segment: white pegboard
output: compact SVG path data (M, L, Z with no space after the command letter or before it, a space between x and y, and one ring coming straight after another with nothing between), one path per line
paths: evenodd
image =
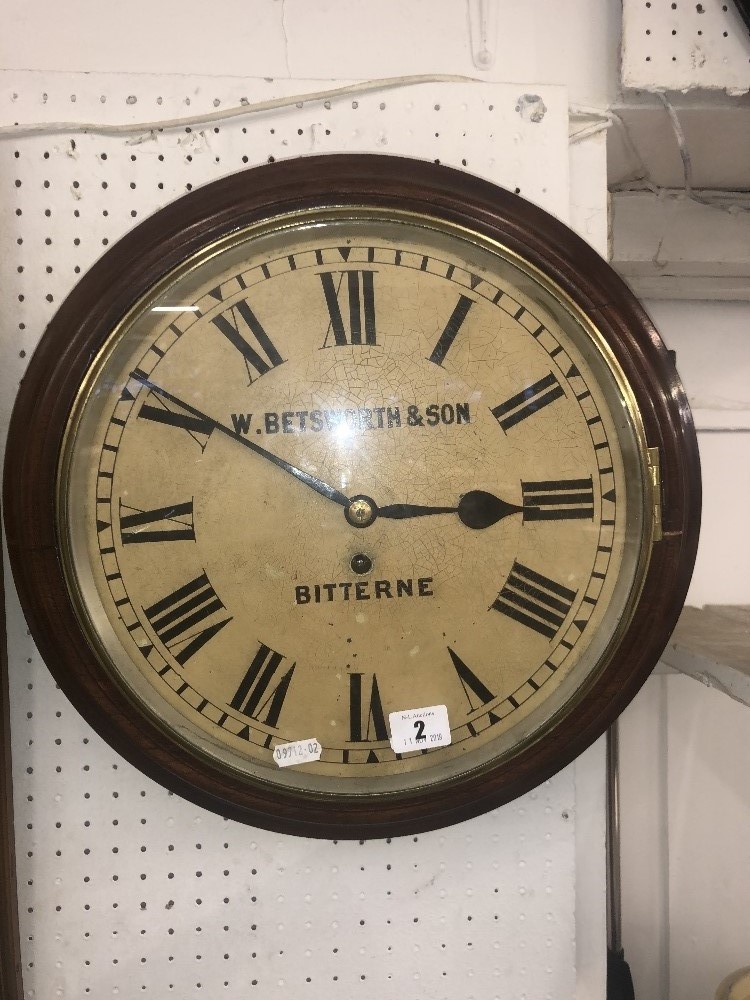
M576 989L576 794L575 769L570 767L536 791L482 818L436 833L385 841L325 842L283 837L223 820L164 791L120 759L92 732L57 690L34 648L11 592L8 603L19 894L25 992L28 998L80 997L281 998L399 1000L415 996L456 1000L572 998ZM516 190L563 218L568 217L567 112L563 88L449 84L423 86L316 104L191 130L138 134L136 140L69 133L4 140L0 150L0 280L12 307L2 311L2 435L16 386L40 333L80 274L128 229L160 206L199 184L270 158L336 150L406 153L457 165ZM28 73L4 77L0 94L3 121L145 121L284 94L278 82ZM521 114L524 92L538 96L545 110L536 120ZM299 81L282 84L288 94L314 88Z
M722 89L734 94L746 93L750 88L750 33L732 0L623 0L622 81L625 87L656 91L686 91L698 88Z
M126 231L166 203L200 185L258 163L312 153L359 151L439 159L509 187L565 220L568 216L567 104L564 87L532 88L541 105L528 102L529 89L518 85L428 84L326 101L206 126L186 127L159 133L145 129L126 139L71 132L2 140L3 172L0 189L6 214L0 233L0 249L7 267L13 260L17 351L10 354L18 378L39 334L79 276ZM320 89L320 82L275 81L185 77L19 73L0 73L0 112L2 124L73 121L114 123L164 120ZM0 407L7 407L13 395L6 393Z

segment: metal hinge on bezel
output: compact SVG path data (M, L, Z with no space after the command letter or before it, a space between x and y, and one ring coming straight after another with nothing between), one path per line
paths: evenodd
M653 536L653 541L659 541L663 538L662 523L661 474L659 448L650 446L647 450L647 463L651 488L652 504Z

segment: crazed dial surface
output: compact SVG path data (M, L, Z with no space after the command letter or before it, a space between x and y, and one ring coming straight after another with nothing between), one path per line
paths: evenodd
M24 609L47 663L76 705L114 746L159 781L224 815L294 833L353 836L410 832L466 818L525 791L575 757L631 699L661 651L684 598L697 543L698 470L694 434L679 380L646 316L606 265L558 222L512 195L439 167L385 158L340 156L280 164L218 182L161 212L111 250L64 304L32 361L11 425L5 494L10 554ZM414 742L395 746L389 715L429 708L448 720L438 739L414 717ZM289 743L315 749L303 764L273 751Z
M142 306L102 357L71 427L65 497L70 567L103 646L118 653L115 667L143 700L204 750L269 780L349 793L409 787L450 775L509 749L551 716L602 656L601 626L612 632L637 582L643 490L636 438L615 377L586 341L579 323L532 287L529 276L502 257L413 220L343 219L329 214L279 232L239 235ZM445 703L451 726L451 745L397 756L388 744L388 713ZM282 772L271 757L274 745L313 737L324 748L320 761Z

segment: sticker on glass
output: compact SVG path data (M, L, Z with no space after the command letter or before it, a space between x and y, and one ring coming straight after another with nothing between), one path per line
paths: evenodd
M448 746L451 742L451 732L446 705L438 705L389 713L390 744L395 753L403 753L423 750L441 746Z
M284 744L277 744L273 750L273 758L279 767L302 764L319 760L322 753L322 748L317 739L312 738Z

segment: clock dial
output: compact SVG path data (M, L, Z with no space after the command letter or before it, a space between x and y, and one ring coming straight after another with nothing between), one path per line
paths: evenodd
M68 573L87 626L135 697L203 753L259 779L345 795L421 787L511 753L552 719L594 672L612 634L627 620L651 550L641 426L628 401L624 378L592 327L501 247L468 242L459 230L405 214L331 212L239 233L184 268L141 302L106 345L71 417L61 488ZM403 754L390 747L387 717L392 712L440 704L448 709L451 745ZM276 744L315 737L323 747L320 761L280 771L271 754Z
M255 186L234 178L154 218L112 253L72 296L46 337L16 411L10 454L24 472L8 488L11 524L26 518L24 496L42 496L37 519L9 537L26 609L52 668L87 716L118 748L170 786L227 815L294 832L351 836L419 829L466 817L521 792L562 766L599 734L644 680L680 607L695 548L686 481L698 481L691 427L679 386L647 322L606 267L557 223L515 198L461 177L424 164L405 182L398 160L337 157L277 167L254 172ZM413 752L395 740L390 715L432 706L448 723L432 746L417 718ZM274 747L317 740L320 758L281 768ZM36 426L42 452L37 474L26 453L25 426ZM580 289L573 258L592 272L591 298ZM573 241L573 257L548 247ZM70 323L77 331L63 356Z

